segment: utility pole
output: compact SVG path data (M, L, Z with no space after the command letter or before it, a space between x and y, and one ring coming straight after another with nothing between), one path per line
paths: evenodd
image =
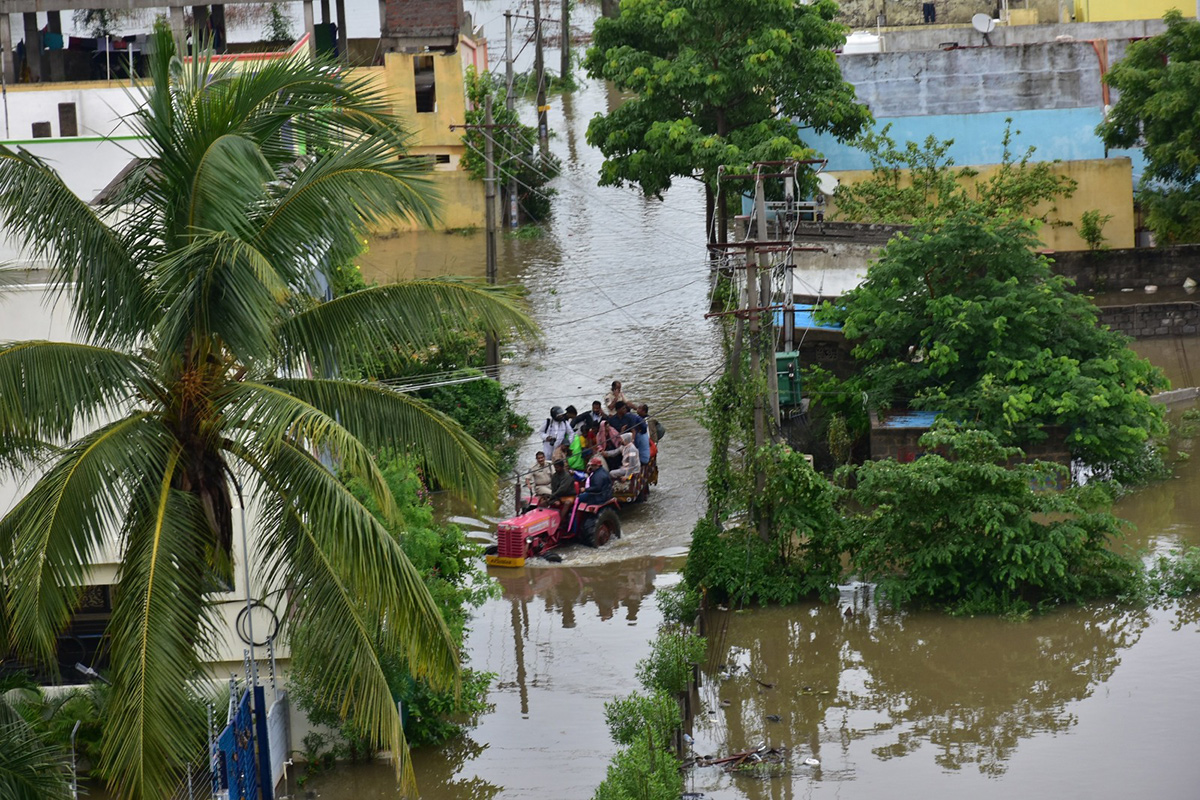
M510 112L514 110L514 75L513 52L512 19L512 11L505 11L506 48L506 109ZM508 213L509 227L515 229L519 226L518 205L518 187L515 173L510 173L509 184L509 204ZM514 156L516 152L514 139L510 138L510 157Z
M564 89L571 72L571 60L569 8L570 0L561 0L561 36L562 40L560 70L561 78L564 83Z
M483 124L453 124L449 126L451 130L483 130L485 139L484 151L485 163L485 214L486 274L488 283L493 285L497 282L496 223L496 171L494 155L494 131L499 129L517 127L513 125L498 125L493 122L493 99L490 93L485 98L485 116ZM488 335L486 349L487 367L493 369L499 365L498 343L494 336ZM488 377L496 377L493 371Z
M487 283L494 286L497 282L496 221L496 180L494 154L493 113L493 97L491 91L485 97L485 159L486 163L485 184L486 269ZM488 333L486 340L486 361L489 377L496 378L494 370L500 365L498 341L494 333Z
M769 255L760 247L754 259L748 252L746 262L746 285L750 303L748 324L750 341L751 380L757 382L762 374L761 361L763 345L760 339L760 309L768 304L762 300L762 286L756 292L757 276L755 258L764 270L764 275L769 285ZM755 238L761 242L767 239L765 196L762 176L758 175L755 180ZM763 397L761 392L756 391L754 397L753 418L755 455L765 445L765 418ZM766 542L770 540L769 521L759 513L756 520L759 537ZM765 474L759 465L755 467L756 497L761 498L765 493Z
M548 154L548 127L544 67L541 9L540 0L533 0L534 33L535 37L535 71L537 83L536 103L537 107L539 150L544 159Z

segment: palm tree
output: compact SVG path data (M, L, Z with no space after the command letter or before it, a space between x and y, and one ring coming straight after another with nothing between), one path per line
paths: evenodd
M266 585L289 591L285 625L324 631L306 638L305 662L324 664L326 685L365 732L396 753L397 775L411 789L412 766L376 649L404 653L416 675L443 689L457 684L458 656L433 600L394 539L326 465L365 482L386 514L395 506L371 453L393 447L419 460L430 479L480 502L495 497L491 457L449 418L379 384L340 379L368 359L403 358L430 343L447 322L497 334L534 334L517 291L450 280L426 280L372 288L319 303L320 275L356 256L369 223L400 213L431 221L432 193L421 164L397 157L407 142L385 96L326 64L284 60L241 74L200 59L179 60L168 30L158 29L143 108L133 120L149 150L101 210L80 201L45 163L26 152L0 148L0 218L29 255L54 265L58 290L71 301L77 342L24 341L0 346L0 464L13 475L40 475L0 524L0 565L6 586L0 616L18 652L52 664L55 636L68 622L91 562L103 543L115 541L121 557L110 625L112 689L101 766L119 797L161 798L198 746L174 720L215 639L210 592L233 579L234 502L256 509L254 560Z
M31 681L22 673L10 673L0 677L0 796L9 800L66 800L70 795L71 786L66 753L53 744L42 741L20 712L17 706L38 700L38 694Z

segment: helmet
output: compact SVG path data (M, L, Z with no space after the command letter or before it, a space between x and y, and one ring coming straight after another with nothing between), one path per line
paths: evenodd
M557 419L565 415L565 412L563 408L559 406L554 406L550 411L550 415L552 419Z
M594 466L598 467L603 465L603 459L599 456L594 456L588 462L589 466Z

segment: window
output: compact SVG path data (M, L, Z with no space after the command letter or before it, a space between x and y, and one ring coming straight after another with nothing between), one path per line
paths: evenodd
M78 136L77 111L75 103L58 103L59 130L62 137L73 137Z
M416 104L416 112L421 113L432 113L436 111L436 98L434 68L434 55L418 55L413 58L414 77Z

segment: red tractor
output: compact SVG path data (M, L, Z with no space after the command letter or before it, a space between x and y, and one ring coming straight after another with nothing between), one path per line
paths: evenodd
M650 462L638 473L625 480L613 481L613 498L598 505L580 504L570 499L561 507L544 504L544 500L535 497L524 499L517 484L516 509L517 515L500 523L497 529L497 544L485 549L486 563L495 566L516 567L523 566L527 558L544 556L562 544L577 540L590 547L602 547L612 538L621 536L621 525L618 512L622 505L644 502L650 495L650 486L658 483L657 461L653 456ZM576 491L581 487L577 482Z
M560 545L577 539L590 547L603 547L613 536L620 538L621 528L618 514L619 502L615 497L597 505L569 503L561 507L537 505L499 524L497 532L497 544L486 549L486 561L489 565L511 567L523 566L527 558L543 556Z

